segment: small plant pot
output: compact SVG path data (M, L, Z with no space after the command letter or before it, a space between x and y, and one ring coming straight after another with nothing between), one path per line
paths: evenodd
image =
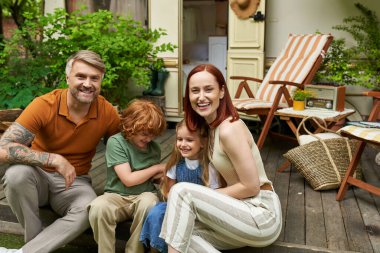
M293 109L299 111L304 110L305 108L305 101L293 101Z

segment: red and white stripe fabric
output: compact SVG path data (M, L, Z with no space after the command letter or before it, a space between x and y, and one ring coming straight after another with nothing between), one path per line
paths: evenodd
M310 72L314 64L320 55L324 56L325 53L323 49L330 35L318 34L310 34L306 35L289 35L289 36L286 46L272 65L265 77L256 94L255 99L244 99L240 101L237 99L234 100L235 107L239 109L251 109L257 107L256 103L257 99L262 104L258 107L262 107L263 102L267 102L270 108L270 102L273 102L280 85L273 85L269 84L269 81L287 81L299 83L303 83L307 76ZM287 104L284 97L283 97L280 103L280 107L287 107ZM291 94L297 88L293 86L287 87Z

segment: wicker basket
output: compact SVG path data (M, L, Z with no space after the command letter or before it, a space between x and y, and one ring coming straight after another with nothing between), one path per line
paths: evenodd
M322 190L335 189L339 187L347 169L353 153L357 147L356 142L345 138L337 138L333 139L321 140L311 142L302 146L297 147L290 150L284 155L295 167L311 186L315 190Z
M356 150L357 146L357 141L351 140L347 138L343 138L323 139L312 133L305 127L305 122L308 120L315 120L310 117L303 120L297 130L297 139L299 135L300 128L301 124L307 133L317 139L317 140L289 150L285 155L283 156L289 160L312 187L315 190L325 190L338 188L345 174L353 154ZM323 126L319 125L322 130L326 130ZM355 177L362 177L358 173ZM317 121L321 121L321 119L317 119ZM359 172L362 170L356 170Z

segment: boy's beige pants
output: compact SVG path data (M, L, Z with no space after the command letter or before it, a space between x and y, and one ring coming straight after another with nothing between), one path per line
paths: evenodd
M130 230L131 238L125 238L127 241L125 252L128 253L144 253L144 246L139 240L140 235L143 223L149 211L159 200L156 193L149 192L145 192L139 195L123 196L116 193L106 193L92 201L88 208L89 208L89 220L94 233L95 240L98 244L98 253L110 253L115 252L115 231L117 223L128 220L132 220L132 224Z

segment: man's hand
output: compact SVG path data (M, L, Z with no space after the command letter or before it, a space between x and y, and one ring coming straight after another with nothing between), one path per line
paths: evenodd
M51 167L55 167L56 171L63 176L65 180L66 190L71 186L74 181L76 177L76 175L75 168L71 165L67 159L60 155L56 154L50 154L50 159L49 157L48 165Z
M76 178L75 168L63 156L56 154L46 152L42 152L30 149L29 147L35 136L34 134L24 127L16 122L14 122L5 132L0 139L0 162L4 162L16 164L24 164L42 167L46 166L55 168L57 172L61 174L65 179L66 190L70 187Z

